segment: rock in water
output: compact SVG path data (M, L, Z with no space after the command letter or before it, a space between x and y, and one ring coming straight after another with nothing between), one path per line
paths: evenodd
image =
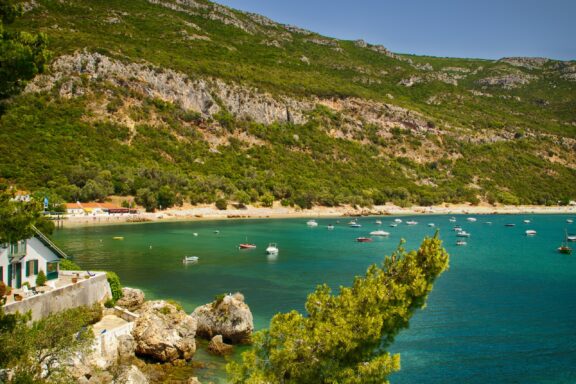
M148 384L149 382L148 378L135 366L133 365L124 370L114 382L118 384Z
M228 344L224 343L221 335L217 335L213 337L208 346L208 350L213 354L223 356L233 352L233 346Z
M143 291L137 289L125 287L121 290L123 295L117 302L116 305L125 308L130 311L134 311L140 308L144 302L145 297Z
M140 316L136 321L132 334L136 342L136 355L147 356L157 361L164 362L173 362L177 360L188 360L192 357L196 350L195 340L196 326L196 319L173 305L165 301L151 301L145 303L140 310Z
M216 335L222 335L223 339L229 341L234 344L243 343L249 343L253 330L253 316L248 306L244 302L244 298L240 293L233 295L228 295L221 299L199 307L195 309L192 315L197 321L197 334L202 337L210 339Z

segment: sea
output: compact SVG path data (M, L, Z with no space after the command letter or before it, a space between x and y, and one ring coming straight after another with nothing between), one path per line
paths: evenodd
M351 218L317 218L318 227L309 227L306 219L268 219L153 223L66 228L57 230L52 238L85 270L112 270L119 275L123 285L142 289L148 299L173 299L179 301L188 313L223 293L242 292L253 314L256 329L266 328L273 314L294 310L303 311L306 297L318 284L326 283L334 289L351 284L355 275L363 275L369 265L380 262L394 251L403 239L408 250L417 248L425 236L433 236L437 231L450 255L450 268L436 281L425 308L416 312L407 328L398 335L390 351L401 355L401 370L390 377L391 384L471 383L576 383L576 242L572 243L575 253L569 256L557 251L566 234L576 234L576 225L568 222L575 215L477 215L474 222L464 215L450 216L358 217L359 228L351 228L348 224ZM209 362L195 373L202 380L225 383L224 359L211 357L200 349L196 358ZM389 237L374 237L374 242L360 243L355 239L379 229L389 232ZM279 255L269 256L264 251L270 243L277 243ZM456 238L455 224L471 234L469 238ZM239 243L255 243L257 249L238 250ZM198 263L183 264L184 256L199 256ZM536 236L526 236L525 230L536 230ZM398 217L401 221L395 228L389 226ZM456 245L458 239L466 241L467 245ZM239 348L233 359L237 359L243 348ZM411 219L419 223L406 225Z

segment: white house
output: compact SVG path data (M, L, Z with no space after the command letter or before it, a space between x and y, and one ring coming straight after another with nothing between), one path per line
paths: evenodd
M36 286L36 281L39 271L44 271L48 280L53 280L58 278L59 270L59 263L65 256L51 241L38 231L37 235L26 240L22 240L15 244L5 244L0 246L0 280L8 286L15 288L21 288L23 284L27 282L31 288Z

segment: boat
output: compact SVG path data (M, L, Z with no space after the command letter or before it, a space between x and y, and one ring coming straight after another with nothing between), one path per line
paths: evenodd
M197 237L198 235L198 233L193 233L193 236Z
M382 224L382 221L381 220L377 220L376 219L375 224L380 225Z
M526 236L534 236L538 233L534 230L526 230L525 232Z
M428 227L435 227L435 224L433 223L428 223Z
M398 224L396 223L392 223L388 226L393 227L397 227Z
M567 237L566 235L566 240L569 242L576 242L576 235L568 235Z
M503 226L507 227L515 227L516 224L510 223L508 223Z
M469 217L468 216L467 221L472 222L476 222L477 220L477 219L473 217Z
M394 220L394 222L399 223L403 222L401 221L403 220L398 218Z
M218 234L221 232L218 230L214 230L213 232L214 234Z
M558 247L558 252L564 254L571 254L572 252L572 248L567 245L568 240L568 236L566 230L565 233L565 237L560 247Z
M276 243L269 243L268 247L266 249L266 253L269 254L276 254L280 251L279 250Z
M448 220L451 222L456 222L456 218L454 217L452 217Z
M314 220L309 220L306 224L308 225L306 226L313 227L317 227L318 225L318 223Z
M116 236L112 238L115 240L124 240L124 237L122 236Z
M247 243L241 243L243 244L239 244L239 249L253 249L257 247L255 244Z
M373 239L366 237L360 237L356 238L356 241L359 242L372 242L373 240Z
M199 258L198 256L185 256L182 261L184 263L194 263L198 262Z
M463 230L458 232L457 232L456 236L459 237L469 237L471 236L470 233L467 232Z
M531 222L531 221L527 219L522 221L524 222L522 223L526 223L527 224Z
M573 223L573 220L571 219L567 219L566 222L569 223Z
M467 245L467 242L464 240L457 240L456 245L460 246L464 246Z
M406 224L409 225L417 225L418 223L418 222L411 220L413 221L407 221Z
M329 230L333 230L334 229L334 225L331 224L327 226L328 231Z
M454 226L453 229L453 231L458 232L463 230L461 226Z
M351 223L350 221L349 226L353 228L359 228L363 226L355 221L352 222Z
M370 235L375 236L389 236L390 234L391 233L381 230L378 230L370 232Z
M486 223L485 221L485 224L490 225L492 225L492 222L491 221L487 221Z

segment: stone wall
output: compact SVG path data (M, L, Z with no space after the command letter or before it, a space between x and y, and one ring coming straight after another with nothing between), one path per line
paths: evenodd
M22 301L9 304L4 307L5 313L13 313L17 312L24 313L28 311L32 311L32 320L38 320L51 314L67 309L73 308L84 305L89 306L97 302L103 302L112 296L105 272L97 272L96 275L88 279L82 279L78 282L74 284L69 284L51 291L30 297ZM72 271L61 271L60 276L70 273L75 273Z

